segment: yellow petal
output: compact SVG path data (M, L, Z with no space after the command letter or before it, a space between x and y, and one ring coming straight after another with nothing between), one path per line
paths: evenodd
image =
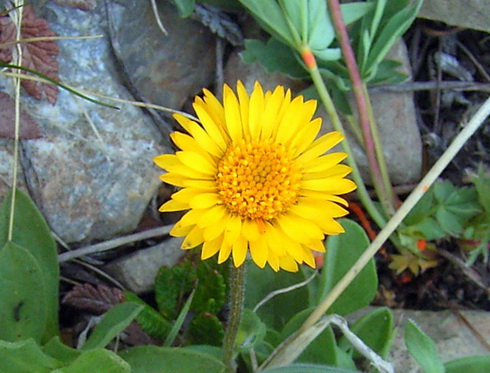
M326 170L320 172L306 173L303 174L303 180L321 179L332 178L343 178L352 172L352 168L346 165L338 164Z
M244 238L250 241L254 241L258 239L259 237L259 230L256 222L250 219L244 219L242 223L242 234Z
M181 187L185 187L186 185L185 183L186 179L180 175L167 173L167 174L162 175L161 174L159 178L164 182L172 185Z
M278 217L277 221L283 232L289 236L291 240L294 240L301 243L307 243L314 239L323 239L323 234L320 229L314 224L305 219L300 218L296 216L291 213L287 213Z
M296 157L305 151L313 142L317 136L321 128L322 120L321 118L316 118L309 123L300 130L297 135L293 137L292 141L290 146L292 150L293 156Z
M316 268L316 263L313 255L310 249L303 247L303 251L304 255L303 254L304 261L306 264L313 268Z
M284 90L283 86L278 86L274 91L271 96L267 101L265 105L262 121L261 140L269 140L274 133L275 135L275 126L277 126L278 120L278 115L279 111L284 99Z
M221 248L219 252L218 259L218 264L220 264L226 261L229 257L232 250L232 245L227 243L223 242Z
M347 157L347 153L340 152L331 153L326 155L321 156L303 164L304 173L305 172L311 173L315 172L319 172L327 170L338 164Z
M254 139L258 139L261 131L261 125L263 120L264 106L264 94L261 86L259 82L255 82L254 89L250 98L249 113L249 120L248 124L251 138Z
M261 238L257 240L249 243L251 255L253 260L260 268L264 267L267 261L269 255L268 250L269 252L268 247L264 238Z
M210 175L215 176L217 172L216 164L211 163L210 161L198 153L189 151L180 151L176 153L177 158L186 166L201 173Z
M313 240L307 245L305 246L312 250L318 252L322 252L322 253L326 251L325 246L323 241L317 240Z
M269 255L267 259L267 261L271 268L276 272L278 272L280 268L280 265L279 258L273 251L269 250Z
M220 101L215 97L213 93L206 89L203 89L204 95L204 104L207 112L212 116L213 120L219 128L223 135L225 119L224 114L224 109ZM196 102L200 103L199 102L199 98L196 96Z
M181 202L171 199L166 202L162 205L160 207L158 211L161 212L169 212L185 210L189 208L189 207L188 203L185 203Z
M241 81L237 81L237 93L240 106L241 121L243 125L243 132L245 137L250 136L250 129L248 124L249 122L249 112L250 102L248 94L245 87Z
M223 218L215 224L211 224L206 226L203 233L204 234L204 238L207 242L208 241L212 240L222 235L224 230L226 226L227 220L226 218Z
M218 205L218 206L211 207L205 214L204 212L198 221L197 220L197 225L201 228L215 224L222 219L227 211L222 205Z
M335 218L344 216L349 213L347 210L333 202L309 197L300 197L295 205L291 206L289 210L306 219L310 218L317 215L335 217Z
M286 252L284 248L284 243L281 236L273 225L268 222L265 223L266 231L264 235L266 240L269 247L277 256L281 256L286 254Z
M182 249L187 250L187 249L191 249L197 246L203 242L204 241L202 231L199 227L195 226L189 233L184 240L182 244Z
M195 210L190 210L184 214L181 218L175 225L175 227L179 227L192 226L196 225L196 222L200 219L201 213L201 211Z
M279 257L280 267L285 270L291 272L297 272L299 268L297 262L291 257L286 255L286 256Z
M327 218L322 221L323 226L320 227L325 234L330 235L336 235L345 232L344 228L336 220L328 218Z
M179 202L189 204L189 201L197 196L198 196L202 194L211 192L213 190L203 190L195 188L184 188L174 193L172 196L173 199Z
M186 236L191 232L194 227L195 226L189 225L185 226L177 225L176 223L169 233L171 236L178 237L182 237Z
M154 163L161 168L168 170L168 168L171 168L176 165L180 164L180 163L175 155L171 154L164 154L153 157L153 161Z
M295 240L293 240L285 233L278 227L276 227L277 232L281 235L281 241L283 244L286 252L287 252L286 256L290 255L293 259L299 263L302 263L303 259L303 254L301 245ZM281 255L280 258L282 257Z
M240 111L240 106L236 96L229 86L225 84L223 93L224 97L225 124L229 134L232 142L237 142L243 137L242 131L242 127Z
M227 146L225 140L219 127L215 122L208 111L203 106L196 102L193 107L201 123L206 131L222 151L225 151Z
M219 237L211 241L205 241L202 248L201 255L201 260L205 260L215 255L220 250L222 242L222 236Z
M202 209L211 207L216 205L221 204L221 200L219 198L218 194L214 193L205 193L198 195L191 199L189 203L189 206L194 209Z
M301 187L304 189L314 190L332 194L345 194L350 192L356 189L356 184L352 181L348 179L338 178L328 178L324 179L305 180L301 183Z
M290 143L300 130L309 124L312 115L316 106L316 101L310 101L304 104L302 96L298 96L293 100L281 119L276 136L276 141L282 144L286 144Z
M224 233L224 242L225 242L231 245L232 244L240 237L241 233L242 226L242 222L241 218L237 215L230 215L229 217L228 215L228 220Z
M241 266L245 260L247 252L248 242L243 238L239 238L233 245L232 253L234 266L237 267Z
M194 138L187 134L179 132L173 132L170 136L175 145L179 148L184 151L192 151L197 152L204 157L210 162L216 162L217 158L209 153L200 146Z
M330 149L339 143L345 137L339 131L335 131L326 134L315 140L307 150L299 156L296 160L300 162L307 162L312 160L323 154Z
M223 152L214 140L210 136L200 125L193 121L192 121L180 114L174 114L174 117L195 140L205 149L210 153L220 158L223 154Z

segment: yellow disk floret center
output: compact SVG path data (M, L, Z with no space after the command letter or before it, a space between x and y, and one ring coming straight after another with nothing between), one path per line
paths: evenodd
M238 214L243 218L266 220L270 220L287 211L290 206L296 203L300 187L301 174L295 165L290 155L282 145L265 142L254 142L243 140L239 143L231 145L219 163L216 179L219 195L224 205L230 212Z

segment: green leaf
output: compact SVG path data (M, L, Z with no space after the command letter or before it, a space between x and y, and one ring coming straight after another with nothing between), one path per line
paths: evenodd
M387 308L383 307L373 311L364 316L355 323L354 323L350 329L356 335L363 340L365 344L382 357L387 357L393 336L393 317L391 311ZM352 350L353 347L344 335L339 342L339 347L345 350ZM354 354L354 358L361 357L357 350Z
M278 3L274 0L265 1L261 0L239 0L242 5L252 14L262 28L270 34L284 43L294 48L296 45L294 38L281 8Z
M487 219L490 219L490 177L487 175L484 167L480 165L478 172L478 176L472 178L472 181L478 194L478 199L481 205L485 210L487 214Z
M330 326L328 326L317 336L315 340L308 345L297 359L298 362L305 362L317 364L324 364L336 366L337 364L337 351L336 349L337 345L334 334ZM285 326L281 333L281 340L284 340L300 328L303 323L312 312L314 308L310 308L296 314Z
M190 16L194 10L195 6L195 0L172 0L178 11L180 17L182 18L186 18Z
M410 354L418 363L424 372L429 373L445 373L444 367L437 352L436 346L435 342L418 328L413 321L409 320L405 328L405 343Z
M223 325L216 315L211 314L207 313L203 313L198 315L193 318L189 326L188 334L192 344L206 344L214 346L221 346L224 335L224 330Z
M190 295L180 313L173 325L172 328L166 337L163 346L170 347L173 343L176 337L188 315L189 310L192 302L194 298L195 290Z
M226 284L223 275L218 271L214 269L209 265L213 262L203 261L199 261L197 269L197 278L198 280L194 299L190 309L199 313L204 313L208 312L213 314L217 314L225 304L226 296Z
M14 341L32 338L37 342L41 342L45 334L47 321L46 290L42 269L32 254L27 250L13 242L7 242L0 250L0 339L13 342Z
M162 340L165 340L169 334L172 328L171 323L166 319L156 310L141 299L135 294L129 291L125 291L125 297L127 301L139 304L144 307L141 311L136 318L136 321L141 327L144 331L154 338Z
M288 366L284 367L265 370L264 372L271 373L363 373L356 370L351 370L322 365L306 364L293 364Z
M143 309L143 306L133 303L127 302L125 303L117 304L108 311L94 329L89 338L82 348L84 350L88 350L100 348L104 348L107 344L127 327Z
M61 362L45 354L37 343L32 339L29 339L13 343L1 340L0 341L0 364L2 373L47 373L60 366Z
M132 372L131 368L127 362L126 362L115 353L106 349L92 349L94 350L85 351L68 366L52 371L52 373L84 373L88 372L93 373L128 373Z
M176 318L179 312L181 299L184 299L185 295L191 292L193 288L193 285L197 279L196 270L191 261L184 261L184 262L174 267L170 268L163 267L159 270L155 279L155 298L159 310L168 320L172 320Z
M485 355L481 356L474 356L457 359L444 364L445 368L445 373L462 373L460 372L468 373L483 373L490 372L490 355Z
M267 330L265 325L260 319L256 313L251 310L246 308L243 312L239 328L237 335L235 344L240 352L246 352L255 347L257 343L261 342L264 338L266 334Z
M194 373L198 372L215 373L220 373L224 371L224 366L221 361L207 354L184 348L174 348L150 346L141 346L125 350L120 353L121 357L130 364L132 373L149 373L153 372L164 373Z
M324 257L324 267L321 276L322 284L318 299L319 303L347 272L364 252L369 245L369 240L363 228L353 221L346 219L342 219L338 222L345 228L345 233L335 236L329 236L326 242L326 246L327 250ZM367 306L375 297L378 281L374 261L372 258L369 262L350 285L345 290L329 309L328 313L335 313L341 315L345 315Z
M64 364L67 365L71 363L82 354L82 351L70 347L61 342L58 336L54 336L46 345L43 346L43 351L48 355L58 360Z
M262 269L254 265L247 267L246 276L246 283L254 285L252 286L247 286L245 292L245 307L252 309L264 298L271 292L297 284L305 280L305 276L300 272L292 273L283 271L275 272L268 267ZM308 304L308 290L305 286L286 293L280 294L274 297L258 309L257 313L261 320L269 327L275 330L281 330L286 323L297 313L303 310Z
M295 52L291 48L274 38L271 38L265 43L259 40L245 40L245 50L240 54L245 63L251 63L259 62L268 72L279 72L288 75L293 78L302 79L307 77L308 75L306 71L295 56Z
M21 191L17 189L16 193L14 223L12 242L27 250L35 260L41 271L42 282L44 283L44 288L42 292L35 293L35 300L45 304L46 310L46 319L41 327L45 330L42 341L46 342L54 336L59 334L58 323L59 264L58 265L56 244L52 236L49 228L46 222L31 199ZM4 246L7 241L11 199L13 194L11 192L6 198L0 211L0 247Z

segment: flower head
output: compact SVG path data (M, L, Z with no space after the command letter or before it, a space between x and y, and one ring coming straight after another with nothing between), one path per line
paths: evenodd
M338 196L356 189L354 182L345 178L351 171L350 167L340 164L347 154L339 152L324 154L343 139L341 132L332 132L317 138L321 125L321 118L312 119L317 106L314 100L304 102L302 96L292 99L290 91L280 86L273 91L264 93L260 84L256 82L252 95L248 95L243 85L238 81L236 94L225 84L223 104L208 90L204 90L204 98L196 97L193 106L200 124L180 114L173 115L187 133L173 132L171 138L180 151L155 157L154 162L168 172L160 177L165 182L182 188L160 207L160 211L172 211L189 210L171 230L172 235L184 238L182 249L190 249L202 244L201 259L206 259L218 254L218 262L223 262L232 256L235 267L242 265L248 253L260 268L267 263L275 270L297 271L301 262L316 267L312 251L321 252L325 250L322 242L325 236L338 234L345 231L335 219L347 214L347 202Z

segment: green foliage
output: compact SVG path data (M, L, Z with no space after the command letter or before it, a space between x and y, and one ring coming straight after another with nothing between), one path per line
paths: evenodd
M25 373L40 372L38 373L50 372L60 366L60 362L44 353L37 342L31 338L16 342L9 342L0 340L0 356L1 368L3 373Z
M164 340L168 335L172 327L171 323L161 314L156 310L141 299L135 294L129 291L125 291L125 297L126 301L133 302L139 304L143 306L143 308L136 318L136 321L141 327L144 331L154 338L161 340Z
M490 372L490 355L485 355L483 356L475 356L457 359L450 362L444 364L445 369L445 373L458 373L462 372L467 373L477 373Z
M31 336L37 340L46 342L58 333L58 305L59 271L56 244L44 219L31 199L21 191L17 190L16 195L13 234L12 241L8 242L8 229L12 192L6 197L0 210L0 267L0 321L0 339L15 341ZM13 328L18 330L20 334L12 334ZM34 328L37 332L31 335L27 330L34 332ZM29 330L28 323L33 328Z
M147 373L151 372L166 373L172 373L176 372L183 373L193 373L197 372L216 373L220 373L224 371L224 366L222 362L211 355L190 349L184 348L171 348L151 346L143 346L129 349L121 352L120 355L131 367L131 373Z
M88 372L101 373L129 373L133 371L127 362L126 362L113 352L105 349L95 349L86 351L77 358L69 365L65 367L52 371L52 373L84 373Z
M329 366L309 364L293 364L286 367L276 368L263 371L269 373L361 373L360 371L340 368L333 367Z
M240 323L239 329L236 340L236 345L238 350L243 353L248 351L256 346L263 341L266 335L267 331L266 325L262 322L256 313L249 309L244 309Z
M435 342L418 328L410 319L405 328L405 343L408 350L411 355L418 363L422 367L422 371L426 373L445 373L444 367L437 352Z
M196 0L172 0L178 11L180 17L185 18L189 17L193 12L196 4ZM241 9L240 5L237 0L198 0L197 3L203 3L219 7L225 10L237 10Z
M145 331L152 336L161 340L165 340L165 345L169 346L175 339L180 330L185 339L183 343L192 343L196 344L207 343L214 345L220 345L224 332L223 326L217 315L225 305L226 293L225 272L223 266L219 266L210 260L206 261L199 260L195 261L193 256L188 256L185 260L171 268L161 267L155 279L155 297L158 309L156 310L130 292L126 292L126 299L144 305L144 308L136 320ZM181 331L181 327L188 316L192 316L187 329Z
M392 314L388 308L379 308L367 314L353 324L350 329L354 333L368 346L376 353L385 358L387 357L391 344L392 339L394 335L393 324L393 318ZM361 357L357 351L353 351L353 348L349 341L344 337L342 337L339 342L339 347L346 351L354 352L353 357L356 358Z
M144 307L135 303L126 302L113 306L101 319L82 348L84 350L90 350L104 347L130 324L141 311Z
M319 303L333 288L364 252L369 245L369 240L364 230L356 223L347 219L339 220L346 232L336 236L329 236L325 243L327 250L324 256L324 267L320 277L320 283L317 298ZM334 303L331 307L328 312L341 315L345 315L360 309L368 305L374 298L378 283L374 261L372 258L370 261Z

